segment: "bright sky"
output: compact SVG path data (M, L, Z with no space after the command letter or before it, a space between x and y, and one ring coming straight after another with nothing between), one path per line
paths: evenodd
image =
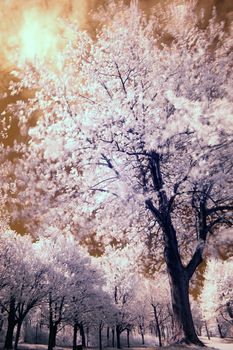
M95 9L104 4L107 0L4 0L0 0L0 43L1 47L0 58L0 67L8 67L16 64L16 62L24 60L32 60L35 56L46 57L50 57L55 56L56 52L64 45L64 38L70 37L70 32L67 25L58 20L59 17L77 24L81 27L85 26L87 23L91 26L89 11ZM198 0L198 7L204 7L208 17L211 12L212 5L216 4L218 12L221 17L226 18L233 15L233 2L231 7L228 0L222 0L220 5L218 0ZM185 18L185 8L188 1L182 0L167 0L166 4L175 4L172 11L173 15L170 20L170 26L177 26L179 22L184 22ZM143 10L147 10L158 4L164 5L166 3L162 0L139 0L140 5L142 6Z
M60 1L48 0L1 0L0 5L0 43L1 47L0 60L0 66L7 67L14 65L25 60L32 61L37 55L41 58L52 58L56 56L57 51L61 49L70 37L71 31L66 22L73 22L78 26L82 26L85 20L87 11L87 0L64 0Z

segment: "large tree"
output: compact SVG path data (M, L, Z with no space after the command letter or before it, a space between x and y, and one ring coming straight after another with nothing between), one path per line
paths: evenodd
M231 36L213 18L206 29L187 14L183 30L167 34L162 32L155 17L148 19L140 12L135 2L128 8L111 1L106 18L102 12L103 21L110 18L109 25L103 25L94 43L83 33L77 33L77 42L69 47L59 60L61 70L57 73L48 70L43 64L33 68L25 67L19 88L23 85L37 90L35 98L17 105L22 126L34 110L40 110L42 115L30 133L31 140L27 152L20 165L24 170L18 171L18 178L23 192L17 196L28 203L27 213L36 214L38 206L43 209L43 223L52 221L63 227L75 227L79 232L92 230L108 242L115 240L119 243L150 241L150 246L155 258L161 246L169 277L175 325L174 341L203 345L195 333L189 302L189 282L203 259L203 253L210 234L221 234L221 227L228 228L232 223L229 213L232 208L231 174L232 160L232 101Z

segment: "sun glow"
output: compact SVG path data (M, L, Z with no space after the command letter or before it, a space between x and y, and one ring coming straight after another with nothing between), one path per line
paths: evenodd
M43 57L54 56L59 47L59 36L58 38L59 27L54 25L56 22L56 13L51 13L45 14L41 11L33 9L24 12L23 17L22 26L19 35L20 59L23 60L32 60L36 57L45 58Z
M88 9L87 0L77 0L73 1L67 0L63 0L58 2L53 0L11 0L9 1L3 0L0 3L0 43L1 47L0 58L0 64L2 68L14 67L21 64L26 61L32 61L36 58L48 59L56 64L57 56L62 49L74 33L69 27L68 23L72 23L77 28L85 27L86 16Z

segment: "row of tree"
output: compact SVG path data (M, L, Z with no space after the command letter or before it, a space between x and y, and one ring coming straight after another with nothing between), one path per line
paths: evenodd
M48 326L49 331L48 342L48 349L52 349L56 343L56 335L65 324L73 327L73 348L76 349L78 329L82 338L82 345L86 346L84 328L91 327L97 328L99 333L99 347L102 348L102 330L106 326L113 330L113 337L116 337L117 346L120 347L120 336L123 331L130 331L137 325L143 338L144 337L146 312L144 303L137 305L139 300L136 300L136 284L139 285L134 273L125 267L123 272L118 265L108 266L109 259L105 259L105 264L102 270L100 264L92 261L85 250L79 246L72 236L65 237L61 235L53 239L44 238L33 242L30 236L21 236L8 229L1 232L0 242L1 258L0 280L1 328L4 320L7 324L5 343L5 349L11 349L13 345L13 335L15 330L15 337L14 348L17 349L22 325L24 320L29 317ZM108 283L103 279L108 277ZM141 296L143 301L145 296Z
M129 262L129 251L125 248L118 251L117 258L114 250L110 251L101 258L91 259L84 248L80 247L71 235L66 237L60 235L55 238L42 238L33 242L30 236L21 236L5 227L1 232L0 241L0 255L1 259L0 280L1 330L5 328L5 349L11 349L13 345L13 335L15 334L14 348L17 349L23 322L29 319L35 324L48 328L48 350L52 349L56 344L56 337L58 333L65 325L73 329L73 349L76 349L78 330L81 337L81 342L84 348L87 344L86 333L94 330L98 335L99 348L102 349L103 329L107 330L106 345L121 347L121 334L126 331L128 347L130 344L130 334L136 330L141 336L142 344L146 343L144 337L149 330L156 335L160 347L171 340L174 321L168 295L169 284L165 276L157 273L155 282L138 274ZM224 263L224 278L216 284L218 291L211 299L209 294L213 285L211 270L216 269L216 262L212 261L206 272L206 283L201 297L202 313L197 303L193 304L196 330L200 333L203 326L208 324L201 320L204 314L209 324L213 323L214 317L221 314L223 319L218 321L218 328L222 337L228 334L229 329L222 320L226 320L232 324L232 284L230 279L232 267L229 263Z
M5 342L5 348L8 349L12 348L13 335L15 327L17 328L15 338L15 349L17 349L22 323L32 309L41 305L44 321L48 323L49 331L49 343L48 348L51 349L55 346L56 339L56 335L61 324L65 319L74 325L74 327L81 326L84 315L90 312L96 312L103 297L104 293L102 289L101 279L97 272L91 265L90 259L85 255L81 248L77 248L76 244L70 237L66 239L61 237L54 241L47 239L42 240L32 243L31 237L27 236L20 236L12 231L8 230L1 233L1 304L3 316L7 316L7 328Z

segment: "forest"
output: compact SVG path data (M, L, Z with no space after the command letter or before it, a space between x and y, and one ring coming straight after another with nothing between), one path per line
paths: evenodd
M107 5L92 14L96 27L95 33L80 29L73 23L65 23L71 33L65 45L56 55L56 61L37 56L19 61L10 74L11 78L7 90L0 95L4 108L1 113L0 146L0 341L5 349L18 349L20 341L47 344L51 350L59 343L77 350L78 347L128 347L137 343L143 346L159 347L174 344L204 346L203 337L233 338L233 256L232 221L233 199L232 187L233 115L232 25L219 19L215 8L207 21L203 11L195 11L197 2L189 1L180 9L179 20L171 25L171 16L175 8L146 13L139 7L140 2L108 1Z

